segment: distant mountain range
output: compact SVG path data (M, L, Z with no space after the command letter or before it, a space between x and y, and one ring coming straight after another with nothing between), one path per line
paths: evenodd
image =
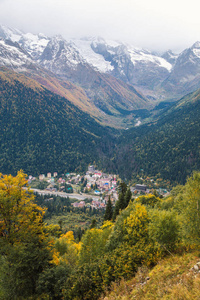
M135 116L134 111L140 109L150 109L160 101L174 101L200 87L200 43L197 42L189 48L179 54L175 54L170 50L161 54L139 48L120 42L103 40L103 38L91 38L76 39L67 41L61 36L55 36L51 38L41 34L24 33L16 29L6 27L2 25L0 28L0 65L8 67L16 71L27 75L32 76L53 91L66 96L70 93L72 102L77 105L82 109L87 111L101 121L111 125L115 124L119 122L120 126L133 125L137 123ZM48 81L54 81L53 87ZM129 121L132 117L132 123ZM124 117L126 120L121 121Z
M149 100L145 97L136 91L134 87L115 77L109 74L100 72L90 64L86 60L77 49L74 43L65 41L62 37L57 36L50 39L41 34L37 35L20 33L20 31L1 26L0 35L2 38L0 41L0 65L11 69L18 73L22 73L36 80L52 91L64 96L69 100L82 109L86 111L103 123L110 125L119 126L126 126L126 122L123 124L122 118L134 110L143 109L150 105Z

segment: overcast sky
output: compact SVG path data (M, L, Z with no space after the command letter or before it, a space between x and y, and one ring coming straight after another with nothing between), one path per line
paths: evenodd
M161 51L169 49L179 52L188 47L198 40L200 41L200 22L199 11L200 7L199 0L192 0L188 1L180 0L83 0L0 0L0 23L4 25L11 26L27 32L39 33L40 32L50 36L57 34L61 34L64 38L77 38L87 36L99 36L110 39L120 40L131 43L135 46Z

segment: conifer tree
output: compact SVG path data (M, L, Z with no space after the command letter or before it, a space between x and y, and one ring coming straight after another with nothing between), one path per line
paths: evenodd
M97 222L98 221L94 218L91 223L90 228L90 229L95 228L96 228Z
M119 185L118 189L118 193L121 194L125 195L125 194L127 190L127 186L125 182L121 182Z
M115 206L113 214L113 219L112 217L113 221L115 221L116 217L119 215L120 207L119 209L120 205L119 200L115 203Z
M109 198L107 202L105 213L104 218L105 221L110 220L112 220L113 213L113 209L110 197L109 195Z
M125 198L127 190L127 186L126 183L122 182L122 184L121 182L118 188L119 195L119 199L116 203L113 215L113 220L115 220L120 211L121 210L125 209L127 207L127 203L126 202L128 201L129 203L128 198L129 198L128 193L127 196L128 197L126 201L126 198Z
M125 195L125 202L124 200L126 207L127 207L132 197L132 192L131 194L130 188L128 188Z

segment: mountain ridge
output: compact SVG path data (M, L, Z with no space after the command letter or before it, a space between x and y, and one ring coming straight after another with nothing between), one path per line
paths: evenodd
M87 38L66 40L60 36L62 43L68 45L68 77L73 83L80 84L80 80L74 72L75 66L82 64L83 68L78 71L87 73L88 69L92 69L93 71L111 75L135 87L137 91L154 102L166 100L174 101L187 94L194 91L200 86L200 71L199 48L199 42L194 43L191 47L186 49L180 53L176 54L169 50L161 54L121 42L117 41L106 40L100 37L91 37ZM16 29L10 28L0 25L0 36L5 39L6 38L19 43L32 57L36 61L43 66L46 63L45 67L52 68L52 63L45 61L43 53L47 53L48 45L53 39L58 39L58 36L52 37L48 37L42 34L23 33ZM67 76L65 71L64 77Z
M13 42L19 51L22 46L18 46L17 42L26 46L24 52L22 51L14 59L18 59L17 64L14 60L15 66L15 71L20 72L37 80L38 77L40 83L42 82L53 91L65 96L66 90L71 84L77 87L79 95L73 94L71 100L74 104L87 111L101 122L115 126L126 126L127 118L123 113L124 110L132 111L134 109L143 108L149 105L149 101L131 86L111 76L108 81L108 74L103 74L93 69L80 55L72 44L64 40L60 35L49 39L40 34L40 38L45 41L45 46L41 55L41 47L38 51L38 55L34 52L34 57L31 57L33 50L37 48L37 44L38 38L31 34L24 34L30 37L30 42L23 44L24 36L14 34ZM7 60L0 61L1 65L12 68L13 66L9 64L9 58L13 58L11 49L4 50ZM58 81L57 88L51 86L46 79L50 75L54 82ZM7 32L7 37L12 37L9 28L9 35ZM36 40L36 47L31 41ZM27 65L28 73L26 69L26 62L30 63ZM5 49L5 42L3 39L4 47ZM27 47L29 43L32 47ZM21 61L17 58L21 56ZM63 94L63 88L65 88L65 92ZM37 56L40 58L36 59Z

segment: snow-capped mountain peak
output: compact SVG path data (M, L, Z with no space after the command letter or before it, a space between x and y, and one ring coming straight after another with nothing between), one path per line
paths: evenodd
M17 29L8 27L3 25L0 25L0 36L4 39L8 39L14 42L16 42L31 55L34 59L38 59L40 55L41 55L48 43L49 39L48 37L41 33L37 34L28 33L24 33L21 31Z
M2 25L0 25L0 37L2 37L4 39L9 39L13 41L14 42L18 42L20 38L23 34L20 30L13 28Z
M127 50L130 54L132 63L135 64L136 64L139 62L147 63L151 63L159 66L166 69L170 72L172 68L172 64L162 57L155 55L149 51L147 50L139 49L131 47Z
M52 38L49 38L41 33L37 34L27 33L23 33L16 29L12 29L2 25L0 28L0 36L18 42L33 58L33 59L41 61L54 59L61 55L66 57L65 64L68 60L68 64L74 67L81 62L82 63L86 63L96 70L103 73L109 73L115 75L119 74L119 78L124 79L128 76L128 82L132 73L130 69L137 68L139 64L150 64L156 66L156 68L164 68L167 72L171 72L172 64L163 57L157 56L149 51L137 48L121 42L103 39L102 37L87 37L80 39L74 39L70 41L66 41L62 36L57 35ZM129 75L126 70L128 68Z
M29 54L16 43L18 42L13 42L9 40L0 39L0 65L4 66L9 67L12 69L18 70L19 71L24 70L33 63L33 62Z
M192 51L196 57L200 58L200 42L198 41L196 42L195 42L191 48Z
M19 41L19 43L34 59L38 59L41 55L46 47L49 41L49 38L42 34L35 35L37 34L27 33L22 35Z
M196 41L192 46L191 48L193 49L196 48L200 48L200 41Z
M162 58L163 58L168 62L173 65L174 65L178 57L178 54L173 53L171 50L170 50L166 51L166 52L162 54Z
M46 67L51 70L55 70L56 66L58 70L61 69L68 67L66 68L76 69L78 64L82 63L83 65L85 62L79 52L76 48L73 43L66 41L62 36L58 35L56 35L50 39L39 60L39 61L42 65L42 66Z
M166 51L163 55L145 49L139 48L129 44L118 41L108 40L101 37L88 37L77 39L65 40L62 36L58 35L51 38L42 34L24 33L20 30L0 25L0 59L0 65L7 66L15 69L25 68L29 69L30 64L36 63L36 69L39 65L69 80L87 85L88 79L95 78L96 71L111 75L127 83L136 87L146 95L152 98L162 98L164 93L169 97L179 88L178 95L182 95L185 91L189 92L195 88L199 88L200 64L200 42L198 41L190 47L179 54L175 54L170 50Z
M92 47L93 43L96 43L97 39L99 42L100 38L96 39L92 38L88 39L84 38L86 39L74 40L72 40L73 45L87 63L93 67L98 71L104 73L106 73L111 71L115 68L111 65L111 62L106 60L102 55L95 52L94 51ZM101 41L103 40L102 38Z

